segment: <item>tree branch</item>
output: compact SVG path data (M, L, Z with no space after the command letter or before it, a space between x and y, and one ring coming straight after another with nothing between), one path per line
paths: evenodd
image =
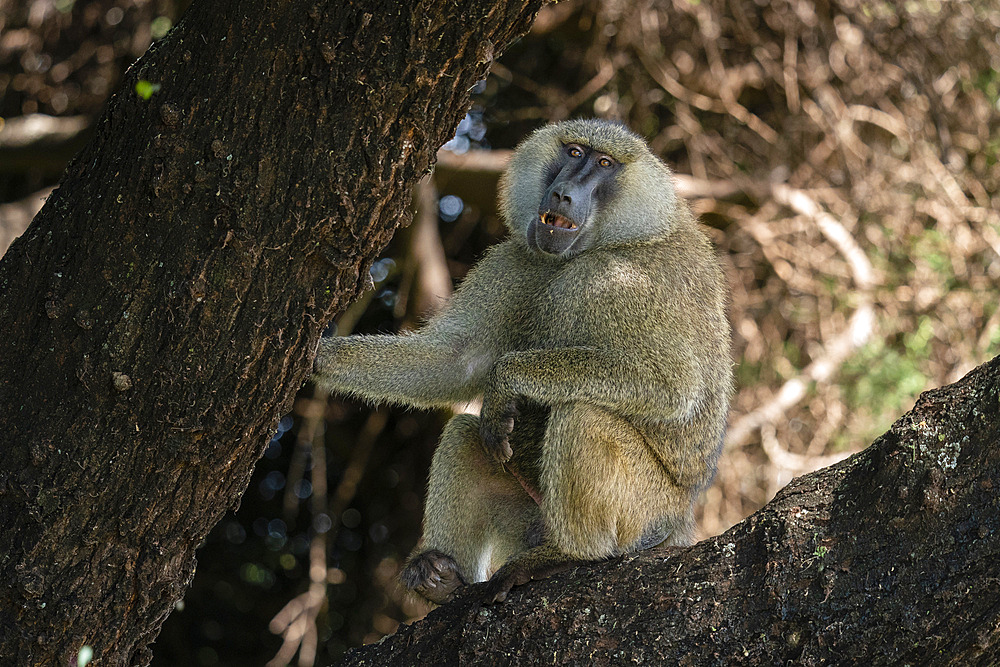
M517 588L503 605L483 605L479 586L379 643L349 652L346 665L489 664L802 664L995 664L1000 656L1000 577L995 566L1000 553L1000 363L999 356L952 385L922 394L916 405L869 448L833 466L793 480L767 506L727 532L682 550L653 550L587 567Z

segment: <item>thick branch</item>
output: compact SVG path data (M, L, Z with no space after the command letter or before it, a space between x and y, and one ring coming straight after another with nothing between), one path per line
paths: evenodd
M24 232L31 220L38 213L53 188L45 188L15 202L0 204L0 258L4 254L13 240Z
M914 408L866 450L830 468L793 480L770 504L730 530L687 549L648 552L573 571L521 587L502 605L482 605L479 586L382 642L350 652L347 665L462 664L784 664L997 664L1000 654L1000 495L1000 356L954 384L922 394Z

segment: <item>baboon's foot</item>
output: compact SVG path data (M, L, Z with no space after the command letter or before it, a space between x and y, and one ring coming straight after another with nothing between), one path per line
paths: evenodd
M406 587L434 603L443 604L451 600L458 589L466 584L460 573L456 562L449 556L439 551L433 550L428 550L410 557L401 574L401 580Z

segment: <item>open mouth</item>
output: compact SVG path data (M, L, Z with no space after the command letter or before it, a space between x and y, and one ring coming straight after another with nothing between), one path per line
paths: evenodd
M541 214L541 221L546 225L563 229L576 230L577 228L577 224L565 217L551 211Z

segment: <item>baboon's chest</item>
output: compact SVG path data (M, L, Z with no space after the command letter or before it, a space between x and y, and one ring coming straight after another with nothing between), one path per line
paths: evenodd
M533 302L528 310L524 340L527 347L556 348L570 346L584 346L613 347L630 344L622 338L620 322L634 322L644 317L646 308L643 303L651 298L654 290L654 278L626 262L617 261L574 264L552 274L533 296Z

